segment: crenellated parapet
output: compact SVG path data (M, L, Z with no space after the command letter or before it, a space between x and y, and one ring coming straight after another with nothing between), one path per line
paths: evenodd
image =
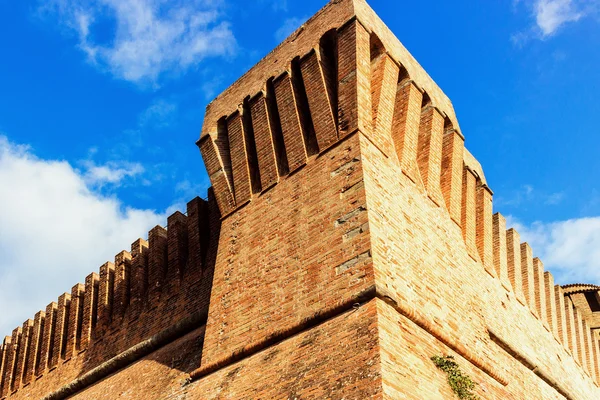
M158 225L149 232L148 241L139 238L131 245L131 251L122 251L116 255L114 261L103 264L97 273L90 273L83 284L76 284L70 291L59 296L57 302L52 302L32 320L28 320L5 339L0 351L0 398L17 396L22 388L33 385L32 391L39 390L38 386L48 393L99 367L114 357L186 320L192 321L188 331L205 323L214 266L215 241L210 238L218 238L220 216L214 199L207 201L197 198L187 203L187 213L176 212L168 218L166 229ZM179 336L188 332L183 331L174 333Z
M460 218L456 201L460 189L458 168L463 161L463 142L451 103L396 39L390 47L385 47L380 39L389 33L380 31L379 25L369 23L372 16L360 1L346 0L340 7L326 7L208 106L199 144L223 217L247 204L252 198L269 189L283 177L305 165L309 158L324 152L347 136L358 131L365 133L388 157L396 153L409 176L422 182L431 198L440 204L445 201L450 204L455 220ZM440 184L443 146L450 150L446 163L452 158L456 166L450 174L444 174L444 194ZM481 169L470 163L472 157L467 157L467 165L485 182ZM302 40L295 40L301 34Z

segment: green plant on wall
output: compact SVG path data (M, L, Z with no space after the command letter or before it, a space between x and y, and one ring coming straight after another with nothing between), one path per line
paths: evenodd
M430 358L438 368L447 374L447 380L451 388L460 400L477 400L480 398L472 392L476 385L469 376L463 374L458 365L454 360L454 356L449 355L445 356L434 356Z

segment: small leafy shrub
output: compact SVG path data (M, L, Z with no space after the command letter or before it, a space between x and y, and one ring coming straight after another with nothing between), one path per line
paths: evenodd
M469 376L463 374L458 365L454 360L454 356L449 355L445 356L434 356L430 358L438 368L447 374L447 380L451 388L460 400L477 400L480 398L472 392L476 385Z

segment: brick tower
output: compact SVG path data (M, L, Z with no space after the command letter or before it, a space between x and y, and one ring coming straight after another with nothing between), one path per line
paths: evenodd
M481 399L600 399L599 336L590 328L597 327L595 304L587 293L599 290L587 284L581 291L555 286L552 276L500 214L492 214L492 195L479 162L464 148L465 140L449 99L363 0L333 0L209 105L198 144L212 184L207 200L195 199L188 204L187 215L178 212L169 218L167 229L157 227L117 257L57 300L5 339L1 355L1 398L153 399L456 399L445 373L432 362L432 356L452 356L464 375L476 383L474 391Z

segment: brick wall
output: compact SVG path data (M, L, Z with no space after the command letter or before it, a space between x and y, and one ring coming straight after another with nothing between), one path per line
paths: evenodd
M34 320L29 320L9 338L5 339L1 354L2 378L2 397L19 398L38 398L60 389L116 356L187 319L196 319L196 326L206 321L217 242L208 238L218 238L220 226L220 215L213 197L208 202L197 198L188 203L187 216L179 212L168 218L168 228L156 227L149 234L149 242L139 239L132 246L132 252L120 252L113 263L105 263L98 274L90 274L84 284L75 285L71 292L60 296L57 303L51 303L44 312L37 313Z

